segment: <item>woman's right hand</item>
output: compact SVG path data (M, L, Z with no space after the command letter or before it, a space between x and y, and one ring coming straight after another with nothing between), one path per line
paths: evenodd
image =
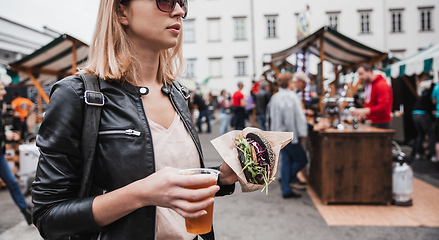
M214 200L212 196L220 189L215 183L215 178L208 175L179 175L180 169L166 167L145 178L132 183L126 186L96 197L93 202L93 213L95 222L100 226L105 226L115 221L137 209L146 206L158 206L172 209L185 218L196 218L206 214L205 208L213 203ZM201 185L210 186L210 187L198 189L187 189Z
M185 218L196 218L206 214L205 208L214 202L213 195L220 189L215 183L216 179L212 176L206 175L180 175L179 172L181 169L166 167L153 174L137 182L137 185L139 193L139 199L142 203L143 206L153 205L172 209ZM189 189L200 185L211 186L206 188L194 189Z

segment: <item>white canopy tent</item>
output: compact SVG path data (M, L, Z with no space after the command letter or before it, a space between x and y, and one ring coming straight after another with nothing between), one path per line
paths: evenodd
M386 71L386 75L395 78L405 76L420 75L424 73L429 73L432 69L434 74L434 83L439 81L438 71L439 73L439 44L435 44L401 61L395 63L387 67Z

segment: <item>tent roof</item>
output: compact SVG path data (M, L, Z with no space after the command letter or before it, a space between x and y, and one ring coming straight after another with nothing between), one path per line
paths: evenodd
M323 33L324 49L324 59L334 64L349 67L354 67L359 64L366 62L370 62L376 59L378 60L387 56L387 54L367 46L356 41L338 32L332 28L326 26L321 28L306 38L300 41L295 45L282 51L271 54L271 60L274 62L284 59L297 52L307 47L311 53L317 56L320 56L320 37Z
M429 47L401 61L394 63L386 68L386 75L393 78L397 78L404 75L411 76L415 74L418 75L424 72L430 72L431 69L435 69L434 77L436 81L437 75L437 71L439 71L439 44L436 44Z
M89 46L83 42L67 34L63 34L38 50L16 62L9 64L13 71L25 71L23 72L31 71L32 73L43 74L47 74L59 76L66 76L71 74L74 54L73 49L73 44L76 44L76 65L78 66L87 60L89 52Z

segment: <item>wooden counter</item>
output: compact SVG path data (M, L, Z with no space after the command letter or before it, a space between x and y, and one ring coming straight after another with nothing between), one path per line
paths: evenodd
M365 203L390 204L392 197L392 162L391 143L394 130L387 130L361 125L360 128L355 130L351 128L343 130L331 129L310 132L310 165L309 182L324 204L333 203Z

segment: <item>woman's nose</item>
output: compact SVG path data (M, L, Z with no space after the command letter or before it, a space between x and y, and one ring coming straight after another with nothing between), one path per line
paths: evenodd
M178 16L178 15L182 17L184 16L184 12L183 8L185 7L181 7L179 3L178 2L177 0L176 5L174 9L171 13L171 16Z

